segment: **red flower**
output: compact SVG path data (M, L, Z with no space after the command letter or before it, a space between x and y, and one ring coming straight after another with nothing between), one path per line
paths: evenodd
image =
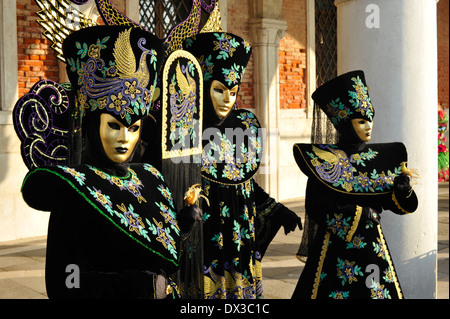
M446 146L447 145L441 144L439 144L438 147L438 152L441 153L447 152L448 150Z

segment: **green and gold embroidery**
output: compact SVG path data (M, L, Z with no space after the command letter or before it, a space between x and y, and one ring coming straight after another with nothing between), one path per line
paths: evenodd
M358 169L357 166L366 167L366 162L374 159L378 156L378 152L369 148L367 152L362 152L353 154L349 157L345 152L337 148L333 145L320 145L317 147L313 145L312 152L305 152L309 157L309 161L320 178L327 183L331 183L334 187L339 188L346 192L367 193L374 193L378 191L390 191L393 187L393 182L395 177L401 174L401 166L396 167L393 172L389 170L380 172L374 169L370 172L364 172Z
M141 181L133 170L129 167L129 174L125 177L119 177L108 174L100 170L95 167L89 165L85 165L90 169L95 172L98 176L110 182L111 185L115 185L121 190L126 190L136 197L139 203L147 202L145 198L141 194L141 189L144 187Z
M337 262L336 268L337 266L337 277L343 280L341 282L343 287L346 283L351 284L358 281L357 276L359 276L363 277L364 275L360 266L356 265L356 261L351 261L340 259L342 258L337 258L338 264Z

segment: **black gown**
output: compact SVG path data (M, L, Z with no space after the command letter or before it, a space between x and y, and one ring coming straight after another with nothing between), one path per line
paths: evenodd
M36 168L28 173L24 180L22 193L27 204L36 209L51 212L48 231L46 267L46 287L49 298L153 298L178 297L177 288L168 277L178 269L180 231L171 193L158 170L148 164L133 164L129 167L127 176L119 177L111 175L93 166L84 164L77 166L57 166Z
M293 294L293 298L317 299L321 298L350 299L360 298L383 299L403 298L403 294L381 226L378 221L380 212L387 210L402 215L415 211L418 203L414 190L402 191L394 187L394 179L401 174L401 163L407 160L405 145L399 143L367 144L357 151L352 152L341 149L334 145L294 144L294 156L300 168L308 177L305 207L307 216L317 225L317 231L309 249L307 261L296 288Z
M261 138L259 134L260 125L255 115L249 111L241 109L232 111L223 123L212 131L205 130L205 132L214 132L209 136L204 136L204 144L202 158L202 166L203 190L209 201L209 205L204 202L203 209L204 271L204 294L207 299L223 298L232 299L250 299L263 298L261 260L268 245L281 226L277 213L281 206L263 190L257 184L253 178L259 167L262 149Z

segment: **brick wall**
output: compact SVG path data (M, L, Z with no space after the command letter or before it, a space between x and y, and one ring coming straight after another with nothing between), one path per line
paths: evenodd
M447 109L449 108L449 0L445 1L439 1L437 4L437 22L438 44L438 101L442 108Z
M18 54L18 74L19 98L27 93L34 84L40 80L45 79L49 79L57 82L60 81L59 76L59 66L55 51L51 48L52 42L46 39L41 33L45 30L35 21L39 18L36 14L40 9L34 0L17 0L17 20ZM111 2L120 12L125 12L126 0L115 0ZM100 16L96 23L103 24Z
M306 0L284 0L281 19L285 20L287 24L286 36L280 41L279 56L280 95L280 107L283 109L298 108L307 108L306 87L306 18Z
M233 33L245 39L251 43L249 21L250 17L249 6L248 2L253 0L228 0L227 7L227 13L228 17L227 22L228 28L228 32ZM253 79L253 54L246 68L243 83L242 81L237 101L239 108L254 108Z
M306 0L285 0L283 6L282 19L286 20L288 27L286 35L280 42L279 56L280 70L280 92L281 108L306 108L306 102L306 15ZM18 58L19 97L28 92L32 85L42 79L50 79L59 82L59 72L58 61L49 41L42 34L43 28L36 22L37 16L35 12L39 9L33 0L17 0ZM228 31L251 41L249 23L250 17L249 0L228 0ZM249 108L254 108L253 79L253 56L248 64L238 98L238 107ZM116 7L123 12L125 11L125 0L117 0L113 2Z
M18 69L19 97L27 93L32 86L39 80L46 79L57 81L59 80L59 69L57 59L53 49L51 49L51 42L42 35L43 28L36 22L37 15L34 13L40 9L33 0L17 0L17 19L18 53Z
M281 108L307 108L306 89L306 0L284 0L281 19L287 21L287 32L285 37L281 40L279 50L280 94L280 98ZM234 33L243 37L251 40L249 32L249 21L250 17L249 6L249 0L228 0L228 18L227 23L229 32ZM246 70L245 78L242 84L238 100L238 106L248 108L254 108L253 83L253 59L252 57Z

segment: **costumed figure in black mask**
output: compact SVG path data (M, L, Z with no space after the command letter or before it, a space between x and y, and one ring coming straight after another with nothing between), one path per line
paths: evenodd
M22 188L23 199L33 208L51 212L48 231L45 281L49 298L164 298L178 297L177 288L169 277L179 268L179 251L180 239L193 223L191 207L186 206L178 213L174 204L172 195L161 173L150 164L131 164L142 127L150 107L158 72L164 55L163 43L149 32L130 26L94 26L70 33L62 45L73 95L70 112L72 124L82 119L82 126L73 125L66 131L72 138L68 143L70 165L57 163L58 158L52 162L40 161L54 165L35 165L26 176ZM36 97L40 93L35 90L33 97L26 96L16 104L15 120L19 132L30 122L37 134L28 134L24 140L44 131L44 124L38 122L47 116L57 118L58 109L55 104L52 111L44 114ZM31 153L32 145L47 141L44 137L24 148L23 154L29 154L33 158L42 157L42 153ZM55 83L52 87L68 102L63 88ZM58 103L56 94L46 96L50 105ZM25 105L36 111L26 118ZM83 143L76 143L76 137L81 131ZM55 136L62 130L51 127ZM52 144L59 141L54 136ZM82 150L80 157L76 153Z
M294 156L299 167L308 177L305 206L308 222L305 226L305 232L310 232L308 248L307 261L292 298L381 299L391 299L404 298L401 288L380 222L380 216L383 210L389 210L397 214L404 215L415 211L419 202L411 186L412 170L407 168L407 152L405 146L401 143L366 144L371 138L374 109L369 96L363 71L354 71L342 75L324 84L311 95L315 102L331 121L338 132L338 144L294 144Z
M261 189L253 178L258 169L262 152L262 141L260 125L256 117L252 112L242 109L233 109L244 73L246 67L251 55L251 47L247 41L235 35L222 32L206 32L187 38L183 44L183 49L193 54L198 60L203 72L203 144L201 173L202 177L202 189L210 204L203 205L204 291L204 298L263 298L261 260L268 245L283 224L286 234L302 224L300 219L296 214L277 202Z

